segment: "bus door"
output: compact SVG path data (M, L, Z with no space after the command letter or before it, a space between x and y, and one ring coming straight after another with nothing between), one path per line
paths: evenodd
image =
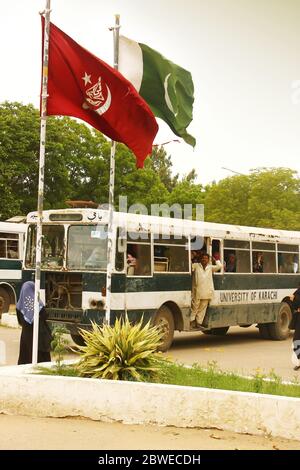
M217 261L217 260L221 262L223 266L224 261L223 258L223 242L221 239L213 238L211 241L209 251L209 253L211 257L212 262L214 265L214 260Z
M145 317L152 307L152 299L151 292L153 289L152 280L153 282L152 252L151 241L151 233L133 233L131 232L127 234L126 254L125 265L126 277L125 286L124 307L129 316L133 311Z

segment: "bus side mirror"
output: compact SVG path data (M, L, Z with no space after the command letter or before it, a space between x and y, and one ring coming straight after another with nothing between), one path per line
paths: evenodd
M125 253L126 251L126 238L120 237L118 237L117 248L118 248L118 252L121 253Z

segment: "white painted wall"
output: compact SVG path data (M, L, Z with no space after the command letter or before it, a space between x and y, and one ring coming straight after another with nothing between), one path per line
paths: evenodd
M108 421L119 421L129 424L154 424L181 427L213 427L241 433L260 434L270 434L274 436L300 440L300 399L258 394L181 386L114 381L79 378L34 375L30 374L31 366L0 367L0 413L45 417L81 416L95 420Z

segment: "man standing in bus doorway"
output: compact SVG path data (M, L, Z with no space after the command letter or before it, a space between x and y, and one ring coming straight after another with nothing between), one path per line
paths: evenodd
M193 328L201 327L204 319L209 302L212 298L214 293L214 286L212 273L220 270L222 266L220 260L215 260L215 265L209 264L209 255L203 252L199 263L192 263L193 280L192 299L191 326Z

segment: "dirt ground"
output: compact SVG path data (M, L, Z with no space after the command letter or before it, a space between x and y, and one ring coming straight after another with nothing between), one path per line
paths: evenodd
M19 449L36 450L56 449L101 450L107 449L114 450L159 450L166 449L174 450L179 449L184 450L236 450L300 450L300 442L265 436L257 436L245 435L214 429L188 429L184 428L132 425L117 423L104 423L81 418L33 418L29 417L0 415L0 450L15 450Z

